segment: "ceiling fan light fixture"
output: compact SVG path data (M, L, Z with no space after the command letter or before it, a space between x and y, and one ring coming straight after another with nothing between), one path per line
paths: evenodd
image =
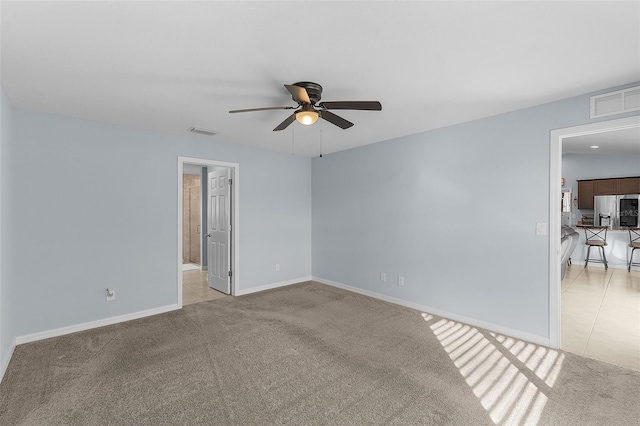
M303 109L297 112L295 116L298 122L303 125L312 125L318 120L319 114L318 112L311 108L307 109Z
M230 110L229 113L239 113L257 111L285 109L296 110L272 130L275 131L281 131L285 129L296 121L305 126L313 125L320 118L342 129L348 129L355 124L328 110L342 110L381 111L383 105L378 101L341 101L321 102L322 86L316 83L310 82L299 82L290 85L285 83L284 87L290 92L293 101L297 102L297 107L289 106L252 108L248 109Z

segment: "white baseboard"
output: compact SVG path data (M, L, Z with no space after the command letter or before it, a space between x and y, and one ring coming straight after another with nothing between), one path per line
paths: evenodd
M14 352L16 345L16 341L15 337L12 341L11 346L8 352L6 359L2 360L2 362L0 365L0 383L1 383L4 377L4 375L7 369Z
M177 304L146 310L109 318L55 329L26 335L15 337L16 344L22 344L73 333L132 320L168 312L179 309Z
M249 294L309 281L314 281L403 306L482 328L519 339L541 345L549 346L549 338L535 335L475 319L466 317L382 294L317 277L308 276L246 289L241 289L236 296ZM178 304L162 307L104 319L46 331L16 337L13 341L7 357L0 365L0 382L1 382L17 345L87 330L159 314L179 309Z
M279 282L251 288L245 289L241 289L234 295L239 296L272 289L285 286L296 284L303 282L310 281L313 279L310 275L306 277L302 277L286 281Z
M462 322L466 324L474 326L529 342L549 347L550 343L549 338L531 334L518 330L467 317L411 302L390 296L336 282L317 277L312 277L313 281L339 288L385 301L436 315L440 317Z

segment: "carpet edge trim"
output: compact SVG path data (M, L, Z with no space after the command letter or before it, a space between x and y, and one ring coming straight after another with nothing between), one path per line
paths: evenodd
M180 309L177 304L174 304L118 316L78 324L34 333L15 337L16 345L17 345L78 332L137 319L168 312Z
M466 324L481 328L525 341L549 347L550 343L549 338L533 334L487 322L463 316L438 309L375 292L344 284L314 276L313 281L328 285L381 300L391 303L433 314L448 319L462 322Z

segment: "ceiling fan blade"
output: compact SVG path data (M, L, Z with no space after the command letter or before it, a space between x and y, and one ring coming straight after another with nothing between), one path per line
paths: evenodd
M327 121L343 129L351 128L354 124L343 118L337 115L325 110L320 111L320 116Z
M311 101L307 92L305 88L299 86L293 85L289 85L285 84L285 86L292 95L293 99L298 103L311 104Z
M275 128L274 127L273 131L280 131L285 129L286 128L295 121L295 113L293 114L287 118Z
M327 109L357 110L370 110L381 111L382 107L381 103L377 101L330 101L328 102L323 102L318 105L319 107Z
M255 111L272 110L289 109L293 109L296 107L289 106L285 106L283 107L270 107L254 108L248 109L234 110L230 110L229 113L234 113L251 112Z

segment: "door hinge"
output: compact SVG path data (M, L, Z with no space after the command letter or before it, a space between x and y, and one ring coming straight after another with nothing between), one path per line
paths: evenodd
M228 182L229 185L232 185L233 183L233 179L229 179Z
M228 275L230 276L228 277L232 277L232 271L229 271Z

